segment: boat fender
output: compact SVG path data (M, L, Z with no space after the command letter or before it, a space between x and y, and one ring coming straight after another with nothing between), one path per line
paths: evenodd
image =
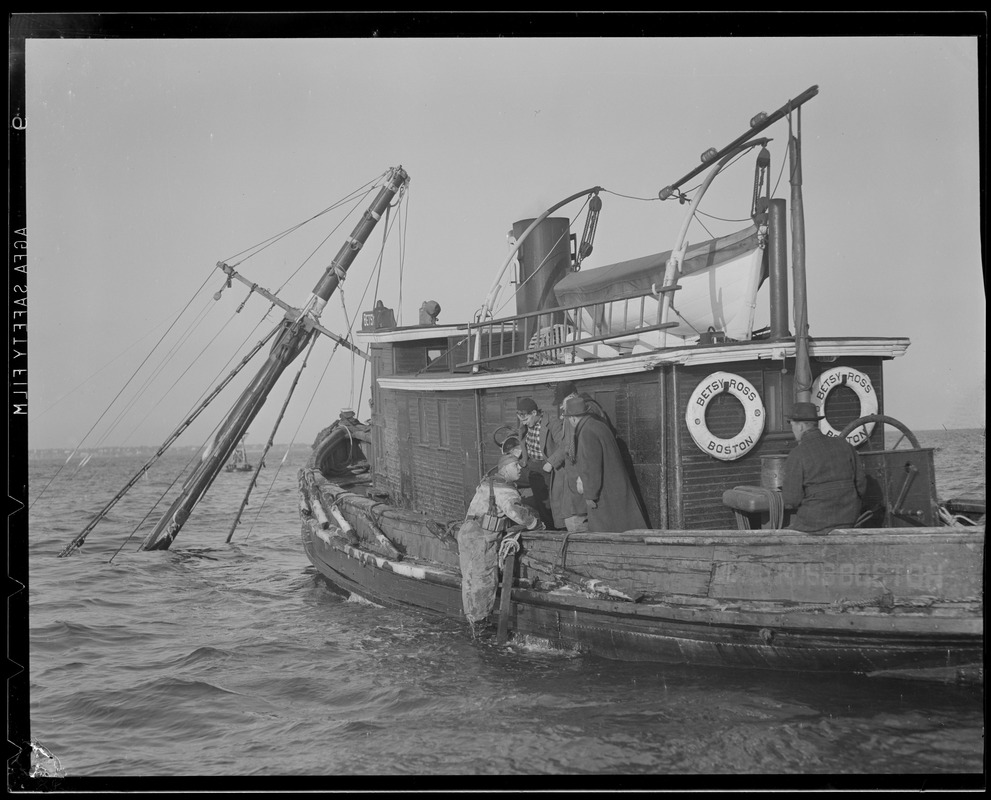
M728 372L714 372L700 382L690 397L687 406L685 420L692 438L700 450L718 459L726 461L739 459L755 447L763 431L765 422L765 411L760 397L754 386L744 378ZM706 424L706 411L711 400L724 391L728 391L736 397L744 408L745 422L740 432L730 439L718 438L709 431Z
M811 388L812 400L824 416L820 423L820 431L825 435L831 437L839 437L840 432L829 423L825 416L825 400L835 388L844 384L854 391L860 401L860 412L857 418L877 414L879 406L877 395L868 375L849 367L837 367L825 371L815 379ZM858 447L868 440L876 424L872 421L857 428L846 437L846 441L854 447Z

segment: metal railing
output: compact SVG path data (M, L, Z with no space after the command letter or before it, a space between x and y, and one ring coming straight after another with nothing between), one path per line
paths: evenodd
M661 304L656 302L656 310L647 307L647 300L680 289L678 284L660 287L656 296L650 291L619 300L548 308L507 317L468 324L469 352L477 355L472 360L456 364L456 368L476 367L518 357L531 366L604 357L616 357L616 350L600 357L598 345L613 340L634 338L646 333L677 327L677 322L662 323L658 320ZM590 345L592 350L591 355L579 355L579 351L587 351ZM541 324L541 318L551 319L550 324ZM647 325L647 317L652 315L655 321ZM623 323L617 327L613 324L618 317Z

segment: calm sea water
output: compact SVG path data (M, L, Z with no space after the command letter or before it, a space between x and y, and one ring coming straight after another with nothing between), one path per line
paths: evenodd
M29 627L30 741L36 745L34 787L67 787L77 778L255 777L410 776L410 782L388 785L424 788L424 776L585 776L607 788L673 786L662 776L834 776L883 775L980 776L984 769L984 697L981 689L893 680L798 675L619 663L554 651L500 647L471 639L460 622L346 600L331 591L305 558L299 536L295 472L306 454L300 450L280 468L273 454L230 545L224 542L250 474L222 474L168 552L136 552L142 533L128 537L169 479L146 475L70 559L55 557L144 462L139 458L94 458L77 473L71 464L50 484L62 460L35 460L29 466L32 498L48 486L29 514ZM940 497L985 492L982 431L920 432L922 445L935 447ZM166 456L164 466L179 467L179 456ZM325 789L347 785L327 780Z

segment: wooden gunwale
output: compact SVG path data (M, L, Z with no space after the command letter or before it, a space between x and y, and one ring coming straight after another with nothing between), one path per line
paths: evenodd
M676 622L688 625L737 629L763 628L837 634L847 637L861 635L890 635L931 640L935 633L950 646L957 646L983 635L983 619L975 613L974 604L953 604L952 609L965 613L964 617L941 616L923 612L853 611L825 606L811 611L784 604L767 604L773 608L746 609L746 603L725 602L720 609L689 602L680 603L655 599L641 604L592 598L576 590L558 588L545 591L517 587L512 590L513 602L562 610L582 610L606 616L661 622ZM433 563L416 559L396 563L383 556L350 544L342 537L325 530L326 538L320 536L321 531L316 521L305 521L311 536L320 538L343 556L394 574L400 579L425 581L460 591L460 577L451 570L441 570ZM422 577L411 577L410 569L422 572Z

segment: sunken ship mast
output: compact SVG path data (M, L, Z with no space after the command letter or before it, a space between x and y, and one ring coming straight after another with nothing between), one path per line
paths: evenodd
M305 349L313 337L321 313L375 226L390 204L393 198L408 183L408 174L400 167L393 168L384 185L347 240L315 286L308 300L301 310L288 312L278 324L276 338L265 363L240 397L213 440L208 445L198 467L184 485L180 494L141 545L141 550L161 550L168 549L195 506L209 488L267 399L269 393L285 370Z

